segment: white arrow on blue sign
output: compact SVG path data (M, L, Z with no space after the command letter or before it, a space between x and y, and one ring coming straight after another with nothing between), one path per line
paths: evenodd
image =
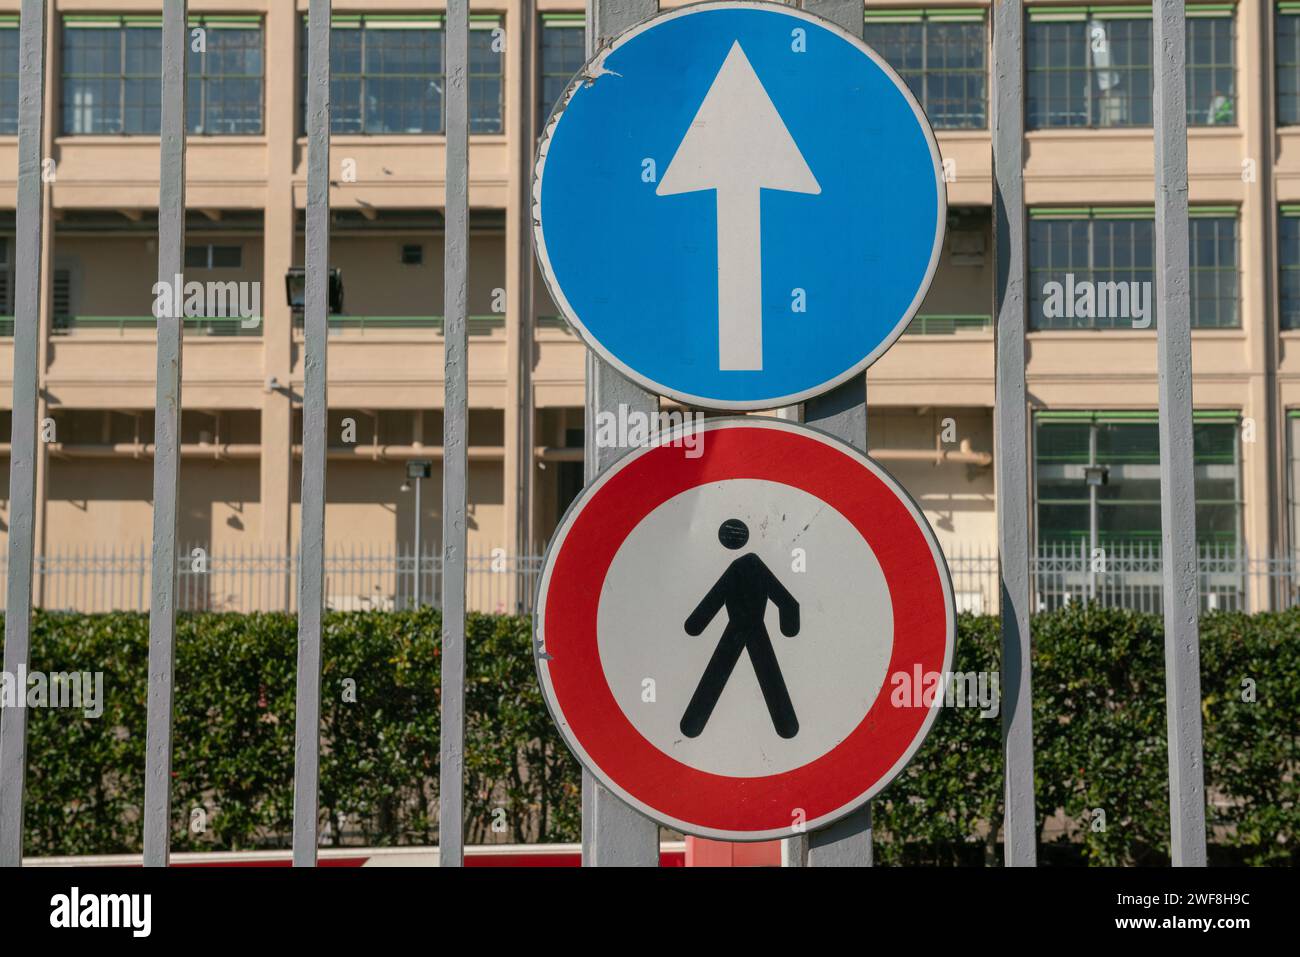
M594 351L637 384L691 405L738 410L762 409L804 401L862 372L892 344L918 310L936 270L946 222L946 190L937 144L923 112L899 76L860 40L825 20L777 3L703 3L660 14L625 32L588 63L562 96L540 142L534 185L534 239L541 272L560 311Z

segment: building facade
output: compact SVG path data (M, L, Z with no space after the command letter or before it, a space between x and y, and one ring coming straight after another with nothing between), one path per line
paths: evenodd
M1148 604L1158 589L1159 515L1154 268L1151 8L1029 1L1025 20L1025 176L1034 537L1041 603L1112 590ZM151 507L160 47L158 0L49 0L44 149L46 172L40 414L47 430L38 480L37 541L46 606L128 607L139 582L111 580L104 596L58 590L56 570L125 569L148 551ZM335 0L332 45L331 259L342 280L330 335L327 545L339 562L326 592L335 608L401 603L401 573L437 574L410 558L417 535L429 556L439 541L442 380L442 25L437 3L408 0ZM305 0L191 0L186 281L205 284L185 328L181 543L204 561L260 576L288 560L296 539L303 370L300 314L291 306L294 268L303 265ZM1188 3L1188 97L1198 516L1209 607L1277 603L1277 564L1300 534L1300 2ZM558 316L531 257L529 200L534 146L554 102L584 61L584 8L571 0L475 0L471 36L470 543L488 573L539 554L583 477L585 347ZM961 608L994 608L993 263L988 3L925 7L870 1L864 7L865 38L906 80L934 124L950 191L946 250L928 298L907 332L868 373L870 450L919 501L952 563ZM0 313L11 315L17 108L17 0L0 0L0 208ZM205 607L275 606L292 588L240 585L233 575L192 602ZM517 605L528 586L512 583L476 601L482 608ZM0 339L0 405L10 403L11 342ZM430 479L408 480L407 463L427 461Z

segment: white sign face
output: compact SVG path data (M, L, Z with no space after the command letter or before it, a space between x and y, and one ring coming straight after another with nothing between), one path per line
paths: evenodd
M884 683L893 641L893 618L885 576L869 545L841 514L807 493L791 486L746 478L700 485L670 499L643 519L617 552L602 589L598 623L600 657L609 686L623 712L642 735L666 754L698 770L736 777L753 777L788 771L817 759L843 741L862 721ZM783 738L771 717L751 654L743 650L732 666L703 728L693 737L683 732L682 721L730 622L725 608L719 610L699 636L684 630L688 618L741 552L755 555L798 601L801 627L794 637L782 635L778 606L767 600L761 620L800 730ZM739 553L719 543L719 528L728 521L742 523L750 535ZM646 679L653 681L654 701L645 701Z

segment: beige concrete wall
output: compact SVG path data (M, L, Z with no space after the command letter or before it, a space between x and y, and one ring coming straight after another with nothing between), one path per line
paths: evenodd
M903 461L890 458L890 451L957 450L965 440L975 452L991 452L993 447L991 411L984 409L938 408L872 412L868 425L869 448L923 510L944 550L996 541L993 470L991 465L978 465L947 461L941 462ZM943 442L948 419L952 420L953 442Z
M72 282L71 311L73 315L150 317L154 302L153 286L157 280L157 241L154 237L134 235L61 235L56 229L55 254L57 267L70 270ZM241 268L203 269L186 270L185 282L261 282L263 247L260 237L191 231L187 233L187 245L239 245L242 249ZM263 303L268 295L284 296L283 279L278 283L262 289Z
M442 316L444 311L444 243L441 234L395 232L384 235L361 235L342 232L331 236L331 261L342 273L345 294L344 313L353 316ZM469 312L476 316L493 315L494 290L505 288L505 254L503 237L497 232L471 235L469 254ZM424 246L424 262L420 266L401 263L401 249L406 243ZM303 263L303 238L296 239L295 262ZM500 301L503 312L504 297L497 297Z
M50 463L47 523L47 548L52 552L65 552L79 547L128 548L150 543L152 515L152 459L70 459L56 458ZM189 459L182 462L179 542L221 549L238 548L256 542L258 532L258 467L256 461L214 462Z

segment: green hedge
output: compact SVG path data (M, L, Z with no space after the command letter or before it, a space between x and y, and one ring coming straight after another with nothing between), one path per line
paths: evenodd
M1034 705L1038 810L1044 861L1154 864L1167 860L1168 807L1161 623L1158 617L1076 606L1035 618ZM228 849L287 844L291 825L296 622L291 616L217 614L182 617L178 629L172 844L177 849ZM327 615L323 675L321 806L332 839L376 845L437 843L439 619L435 611L415 613L347 613ZM45 671L104 670L106 709L98 720L71 710L30 710L26 853L75 854L139 851L143 778L148 618L137 614L92 615L39 614L34 623L32 669ZM1300 610L1270 615L1213 614L1202 620L1206 772L1215 860L1284 864L1297 860L1297 733L1300 727ZM578 767L554 732L537 690L527 620L474 614L468 622L466 809L469 841L576 841L580 828ZM998 861L997 827L1002 811L1000 720L981 717L977 708L945 709L915 760L875 803L878 857L886 863L975 863ZM962 616L955 671L994 671L999 663L997 618ZM1255 701L1243 700L1245 680L1254 682ZM196 808L206 818L201 832L191 826Z

